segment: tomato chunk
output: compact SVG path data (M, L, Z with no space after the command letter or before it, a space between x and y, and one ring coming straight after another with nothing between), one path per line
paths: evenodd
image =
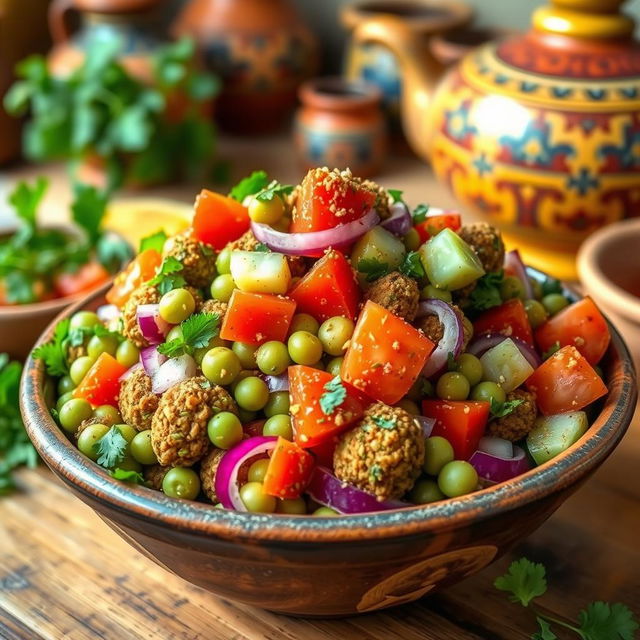
M296 365L288 368L291 405L290 410L292 421L295 441L304 448L314 447L329 440L334 436L342 432L361 417L367 404L362 400L358 392L343 382L342 386L346 392L345 399L327 414L323 410L320 400L323 395L330 392L325 387L334 379L329 373L306 366Z
M474 322L474 335L477 336L490 333L500 333L512 337L518 338L533 346L533 334L523 302L519 299L511 299L499 306L490 309L481 314Z
M460 229L461 225L461 216L457 213L443 213L440 214L428 215L423 222L415 224L415 228L419 235L421 244L425 242L431 237L446 228L456 231Z
M271 340L284 341L296 308L296 302L285 297L267 294L259 294L241 291L236 289L231 296L220 332L220 337L225 340L238 341L258 345Z
M76 271L72 273L64 272L58 274L54 279L54 287L57 294L61 297L73 296L82 293L88 293L107 281L110 276L109 272L99 263L94 260L83 265Z
M268 464L263 483L263 491L268 495L283 499L289 499L298 498L304 491L308 483L315 464L314 457L295 443L279 437Z
M357 314L360 294L355 274L349 263L343 254L336 250L329 250L310 270L289 293L290 297L297 302L299 312L310 314L320 322L335 316L342 316L354 320Z
M197 197L195 203L195 211L193 221L193 235L199 240L219 250L223 249L226 244L238 238L250 228L250 220L247 208L237 201L229 197L203 189Z
M526 382L527 388L536 394L537 405L543 414L550 415L580 410L607 393L607 387L586 359L574 346L565 346L555 353L536 369Z
M330 172L326 169L312 169L305 177L301 185L296 207L294 207L290 232L309 232L329 229L358 219L373 207L377 195L371 190L359 184L352 179L344 178L337 172Z
M162 264L162 257L160 253L153 249L147 249L139 254L124 270L117 275L111 288L106 295L107 302L122 308L125 304L135 289L154 277L157 269Z
M119 378L128 370L108 353L104 352L97 359L73 393L74 398L85 398L92 406L111 405L117 407L121 383Z
M561 347L569 345L575 346L591 365L597 364L603 356L607 349L611 338L607 322L591 298L586 297L563 309L548 320L535 331L535 339L541 351L547 351L557 342Z
M448 440L454 449L455 458L465 460L469 459L477 449L480 439L484 434L489 415L490 407L489 402L429 400L424 400L422 404L423 415L436 420L432 433L433 436L441 436Z
M408 392L420 373L435 346L425 335L403 320L381 306L368 300L358 320L341 368L341 378L372 398L390 404L396 403Z

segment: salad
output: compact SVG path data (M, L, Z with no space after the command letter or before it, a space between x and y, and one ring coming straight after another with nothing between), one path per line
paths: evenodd
M611 340L607 323L590 298L570 303L555 280L540 282L529 277L517 251L506 252L499 230L485 223L461 224L460 215L419 205L412 210L399 192L354 177L350 172L320 168L310 171L298 186L283 185L256 171L225 196L204 189L197 197L191 229L172 238L160 232L143 240L137 257L117 277L97 311L81 311L59 324L52 341L34 350L57 381L59 396L51 413L81 452L121 480L145 485L172 497L209 502L220 508L257 512L325 516L377 511L438 501L510 479L557 456L586 433L589 406L608 392L598 366Z

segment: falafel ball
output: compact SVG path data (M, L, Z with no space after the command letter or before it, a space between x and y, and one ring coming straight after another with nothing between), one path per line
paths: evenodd
M158 406L151 423L152 447L161 466L191 466L206 454L211 445L207 434L207 423L214 414L223 411L229 411L237 415L237 406L229 394L221 387L210 382L203 376L198 376L186 380L173 386L161 396Z
M97 417L93 416L86 419L81 422L81 423L77 428L75 435L76 440L78 439L84 430L90 426L98 424L104 424L102 420Z
M144 284L134 290L125 305L122 312L122 332L136 347L141 348L148 346L148 342L142 335L137 319L137 310L138 306L148 304L156 304L160 302L161 295L157 288Z
M214 504L219 501L215 492L215 474L222 458L226 451L218 448L213 448L201 461L200 469L199 473L201 482L201 489L205 494Z
M228 308L228 303L211 299L213 300L208 300L201 303L197 311L201 313L206 313L217 314L219 318L219 323L221 325L225 315Z
M436 314L428 314L419 318L415 323L416 327L424 333L434 344L438 344L443 337L444 333L444 327ZM463 313L460 308L455 305L450 305L461 320L463 327L463 349L465 349L473 334L473 326Z
M371 285L366 294L367 299L377 303L408 322L412 322L415 318L417 312L420 294L417 282L413 279L399 272L395 271L378 279Z
M367 409L362 420L358 425L341 436L334 453L334 471L337 478L343 482L348 483L376 496L379 501L398 499L411 489L421 472L425 454L423 430L415 419L405 410L378 402Z
M470 224L463 225L458 232L461 238L473 248L486 272L493 272L500 271L503 266L505 254L505 249L501 233L496 227L484 222L478 222Z
M184 232L168 239L164 247L164 257L174 257L182 263L183 268L180 274L189 285L198 288L208 287L215 276L215 253L210 246L199 241L187 232Z
M242 235L237 239L228 243L225 248L232 250L254 251L260 243L256 238L252 231L253 230L248 230Z
M170 469L170 467L165 467L157 464L143 468L143 477L153 489L160 491L162 490L162 485L165 475Z
M509 414L501 418L489 422L488 431L490 435L515 442L527 436L529 432L533 429L537 415L536 398L534 393L521 389L515 389L507 394L506 398L507 402L521 400L522 402Z
M120 413L125 423L130 425L139 431L150 429L153 416L158 407L159 397L152 390L152 381L142 367L131 373L122 383L118 400Z

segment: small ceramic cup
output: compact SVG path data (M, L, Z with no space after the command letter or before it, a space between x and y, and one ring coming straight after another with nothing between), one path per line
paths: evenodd
M366 177L374 175L381 167L386 149L386 126L381 107L381 92L376 88L357 81L350 81L337 77L325 77L308 81L301 86L299 94L302 105L297 113L295 123L295 144L300 163L307 169L319 166L343 169L350 168L355 175Z

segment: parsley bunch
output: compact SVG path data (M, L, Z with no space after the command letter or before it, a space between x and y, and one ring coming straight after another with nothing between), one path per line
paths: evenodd
M219 316L215 313L198 313L192 315L180 324L182 336L160 345L157 349L160 353L169 357L177 357L184 354L192 355L195 349L206 347L218 334L219 328Z
M372 282L381 278L396 270L409 277L419 280L425 277L425 271L421 261L419 253L415 251L412 251L407 253L401 265L396 269L392 269L388 263L379 260L375 258L364 258L359 260L356 266L357 270L364 275L367 282Z

